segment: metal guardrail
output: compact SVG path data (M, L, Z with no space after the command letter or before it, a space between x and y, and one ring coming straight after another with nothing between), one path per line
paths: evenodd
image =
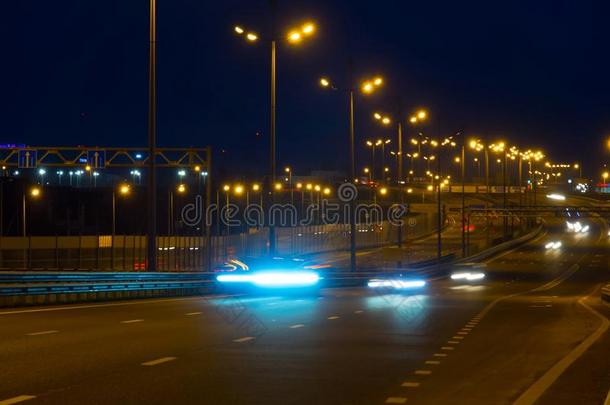
M153 272L72 272L68 273L62 272L0 272L0 284L15 283L33 283L86 282L135 281L190 280L197 280L205 278L204 276L212 274L212 273L195 272L181 273L176 272L166 273L161 272L157 273Z
M80 283L58 284L33 284L21 285L17 284L8 286L0 286L0 296L38 295L61 294L94 293L106 292L129 291L163 290L190 289L203 288L208 287L214 280L202 280L200 281L151 282L104 283Z
M34 275L26 273L0 273L0 296L64 294L91 293L129 291L162 290L192 289L207 288L215 283L214 277L215 273L84 273L75 274L43 273ZM370 272L321 272L323 286L354 285L360 284L373 277L391 274L391 272L382 269L382 271Z

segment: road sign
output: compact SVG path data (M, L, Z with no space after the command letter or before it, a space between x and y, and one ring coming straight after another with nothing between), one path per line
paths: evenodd
M18 168L36 168L37 164L37 151L32 149L21 149L18 153Z
M104 150L89 150L91 151L87 151L87 159L88 163L91 167L95 169L104 168L106 164L106 155Z

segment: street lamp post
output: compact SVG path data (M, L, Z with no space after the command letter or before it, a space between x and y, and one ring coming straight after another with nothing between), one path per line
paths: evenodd
M466 233L465 214L465 164L466 160L465 151L465 141L466 140L462 139L461 152L461 190L462 194L461 203L461 225L462 229L461 233L462 239L462 258L466 257L467 252L466 243L466 238L465 231Z
M157 265L157 258L156 237L157 227L156 178L156 109L156 33L156 0L150 0L149 25L149 70L148 93L148 191L148 212L147 247L147 271L156 271Z
M349 127L349 168L350 177L349 182L353 182L356 180L355 159L355 135L354 112L354 97L355 93L354 86L350 86L347 90L348 96L349 112L348 117ZM352 272L356 272L356 231L355 202L356 196L349 201L350 249L350 268ZM360 89L363 94L370 94L383 84L383 79L378 76L362 82ZM322 77L319 82L322 87L334 90L339 90L331 82L329 78ZM309 184L307 188L309 189Z
M270 65L270 165L269 188L270 192L269 196L271 205L274 201L275 197L274 186L276 182L276 160L277 156L276 143L276 54L277 42L275 26L276 0L271 0L271 12L272 16L271 20L270 55L271 62ZM307 22L298 29L290 30L287 36L287 43L296 44L302 41L306 37L311 36L315 31L315 27L312 23ZM272 225L273 221L269 222L269 251L270 255L275 255L276 246L275 227ZM258 35L252 32L248 32L243 28L235 25L234 30L236 34L244 36L247 41L255 43L258 39Z

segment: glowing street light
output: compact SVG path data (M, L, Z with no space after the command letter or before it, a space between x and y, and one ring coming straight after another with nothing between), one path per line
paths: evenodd
M354 96L358 88L363 94L367 95L372 93L378 88L383 85L384 80L379 75L365 80L359 84L351 82L349 87L344 89L349 98L349 110L348 114L349 132L349 178L356 182L355 149L354 100ZM350 267L351 271L356 271L356 227L353 215L349 215L350 233ZM325 88L330 88L333 90L338 90L332 83L330 79L326 77L322 77L319 81L320 85ZM354 203L352 199L351 204Z
M315 32L315 25L310 22L304 24L298 29L294 29L289 31L287 36L288 42L295 44L300 42L304 38L311 35Z
M409 122L413 124L414 124L425 121L428 117L428 112L422 109L416 112L409 118Z
M378 76L371 79L368 79L362 82L360 87L362 92L365 94L370 94L372 93L383 84L383 80L384 79L379 76Z
M186 186L183 184L179 184L177 187L177 192L181 194L185 193L186 191Z
M122 184L119 188L119 193L122 195L128 195L130 192L130 186L126 184Z

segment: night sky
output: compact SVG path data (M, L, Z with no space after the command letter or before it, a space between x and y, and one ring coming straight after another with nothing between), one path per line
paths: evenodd
M432 118L427 133L447 135L460 130L470 135L509 140L520 146L541 147L556 161L584 161L585 171L593 175L605 156L603 139L610 134L610 90L607 17L595 2L558 0L514 1L280 1L277 19L279 33L310 18L319 26L314 38L298 46L280 45L278 52L278 134L279 164L293 165L296 175L312 169L344 169L347 161L347 102L345 93L320 90L316 80L323 74L333 77L339 86L348 86L348 60L352 58L355 79L378 73L386 77L386 85L379 94L356 100L360 168L368 157L362 145L367 138L394 135L388 130L377 127L370 116L374 110L394 109L398 96L403 100L404 117L417 107L428 107ZM95 1L73 0L41 1L21 0L4 4L0 24L2 44L2 98L0 142L55 145L145 146L147 137L148 1L113 0ZM266 43L248 44L233 34L232 27L238 22L262 35L269 34L270 15L267 1L158 0L158 143L163 146L214 146L216 160L223 168L254 175L266 172L269 125L268 111L269 51Z

